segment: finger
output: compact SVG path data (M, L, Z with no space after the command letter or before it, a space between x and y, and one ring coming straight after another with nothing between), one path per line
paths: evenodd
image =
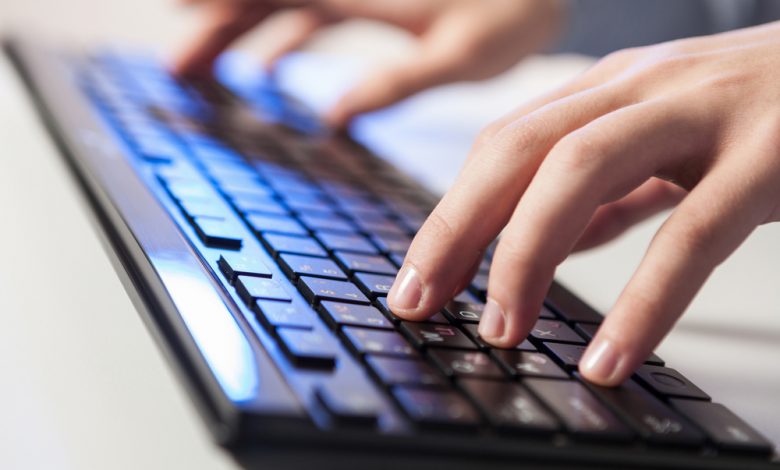
M657 178L653 178L620 200L599 207L585 230L576 243L574 251L586 250L603 244L614 239L632 226L652 216L677 204L685 196L686 191L672 183Z
M299 9L281 13L280 24L279 30L284 32L282 36L275 38L275 43L269 47L265 57L264 62L267 68L271 68L282 57L306 44L320 28L335 21L335 18L330 18L320 11L313 8L302 8Z
M714 169L682 202L657 233L637 270L602 325L580 362L580 370L586 379L599 384L611 386L620 384L640 365L671 328L716 266L728 257L766 216L776 200L777 170L757 172L758 168L740 169L723 167ZM737 159L745 161L743 147Z
M512 347L526 336L535 322L557 266L565 259L600 205L623 197L674 160L697 151L698 141L691 135L699 135L707 120L693 110L667 98L626 107L602 117L562 139L549 154L523 196L502 235L491 266L488 291L488 299L479 328L480 337L498 347Z
M443 198L415 237L398 277L389 294L388 300L394 312L409 319L422 319L438 311L451 297L454 288L461 283L479 255L496 236L509 218L519 198L546 154L561 137L602 115L625 104L631 97L630 92L618 86L591 89L543 107L511 125L507 126L488 142L473 151L477 154L469 158L453 186Z
M181 76L210 77L215 59L231 44L238 38L253 27L269 16L273 9L265 5L253 2L234 2L211 2L203 6L206 19L205 23L198 32L196 36L187 42L187 47L178 54L173 63L172 70L174 74Z

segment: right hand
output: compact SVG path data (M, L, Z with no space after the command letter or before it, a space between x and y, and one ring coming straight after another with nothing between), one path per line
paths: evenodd
M206 22L176 59L173 68L176 74L186 76L210 76L214 60L236 39L274 14L283 14L288 23L287 36L278 39L269 56L269 66L282 56L304 44L321 28L353 18L366 18L385 22L407 31L418 38L419 46L414 55L400 62L389 64L373 72L347 93L327 114L326 119L335 126L343 126L355 115L384 107L432 86L459 81L485 79L505 71L525 56L547 45L557 30L562 16L563 2L558 0L237 0L184 0L188 3L201 5L206 11Z

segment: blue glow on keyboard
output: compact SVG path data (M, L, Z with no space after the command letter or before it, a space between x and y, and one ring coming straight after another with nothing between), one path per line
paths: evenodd
M206 361L230 399L236 402L247 401L254 397L259 385L259 379L253 353L249 343L230 314L226 306L210 284L203 277L193 274L190 267L174 260L162 258L154 260L154 264L189 331L197 344Z

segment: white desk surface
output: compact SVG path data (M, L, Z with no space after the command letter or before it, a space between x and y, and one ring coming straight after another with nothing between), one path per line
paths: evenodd
M89 221L87 205L32 108L31 102L4 57L0 63L0 211L4 221L0 235L4 254L0 272L0 417L0 468L62 468L85 469L122 468L177 468L204 469L233 468L233 462L213 443L185 393L136 313ZM780 444L780 290L777 286L780 275L780 226L762 227L714 276L677 327L658 350L661 356L722 402L745 417L774 441ZM606 248L570 258L560 269L559 277L597 307L606 310L635 266L660 219L655 218ZM479 109L461 135L468 138L474 131L474 124L502 111L507 102L517 102L553 77L559 80L583 66L575 59L539 61L476 92L473 87L459 88L445 96L471 96L452 106L466 113ZM442 101L444 96L435 93L425 99ZM439 190L446 183L432 182Z

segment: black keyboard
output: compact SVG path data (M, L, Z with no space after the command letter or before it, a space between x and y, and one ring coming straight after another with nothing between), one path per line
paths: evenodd
M305 107L268 84L254 89L229 89L219 84L176 81L151 59L108 54L68 56L64 63L72 81L71 95L78 95L101 123L100 135L83 134L81 140L109 140L176 227L237 321L245 349L257 362L268 363L284 385L268 392L261 383L240 396L230 393L230 380L243 382L200 341L224 327L216 323L201 330L183 313L185 329L159 319L163 336L188 370L186 357L200 353L216 381L194 377L194 393L212 400L210 416L220 415L215 383L242 414L279 418L254 427L230 422L215 433L223 442L252 442L272 425L276 436L304 450L335 442L356 447L361 442L385 456L410 448L423 453L489 462L516 453L533 461L602 466L683 465L707 467L760 466L772 460L773 444L653 353L627 384L610 390L587 383L577 374L577 363L603 317L556 282L551 287L538 321L528 338L512 350L496 349L481 340L476 330L484 305L491 248L470 286L426 322L408 322L391 313L385 298L412 239L437 200L412 181L352 139L325 130ZM13 54L41 101L67 152L73 132L47 101L42 52L18 45ZM162 294L138 281L133 287L149 299ZM91 174L77 163L77 172L83 180L101 179L99 171ZM218 343L228 351L238 344L227 335ZM154 278L153 271L137 269L131 278ZM147 254L156 270L167 257ZM197 304L200 295L195 285L186 294ZM171 339L185 331L195 342ZM172 291L170 297L181 311L183 302ZM117 232L121 223L108 221Z

